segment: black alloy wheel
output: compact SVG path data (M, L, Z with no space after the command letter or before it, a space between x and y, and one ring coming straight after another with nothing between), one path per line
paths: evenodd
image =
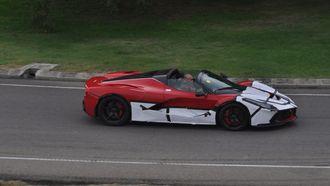
M97 114L107 125L116 126L124 125L129 123L131 119L131 109L129 103L124 99L118 96L108 96L110 97L106 97L101 100L98 106L98 114Z
M250 123L250 116L249 112L246 107L238 103L232 103L227 105L226 105L219 110L217 116L217 123L229 130L235 130L233 131L241 130L245 129Z

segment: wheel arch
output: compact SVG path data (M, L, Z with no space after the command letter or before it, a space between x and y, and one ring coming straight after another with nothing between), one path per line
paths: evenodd
M129 101L123 96L115 93L109 93L111 94L106 94L102 96L99 98L95 107L95 112L94 110L95 114L95 117L98 117L98 110L100 102L104 99L112 96L118 97L124 100L128 103L129 107L129 109L131 109L131 105Z
M251 125L251 114L249 110L246 105L243 104L235 100L230 100L232 101L228 101L216 106L216 108L214 109L216 113L215 119L216 121L216 125L220 124L219 123L218 119L219 119L218 115L222 108L228 105L233 104L237 104L243 107L247 113L248 113L250 117L249 118L249 125Z

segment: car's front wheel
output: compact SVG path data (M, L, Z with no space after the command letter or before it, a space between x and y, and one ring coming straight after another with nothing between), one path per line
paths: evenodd
M235 130L233 131L241 130L245 129L250 123L250 115L248 110L242 105L238 103L231 103L226 105L220 109L219 110L217 114L217 124L219 124L225 128L229 130Z
M103 98L98 105L98 107L97 114L99 118L105 122L105 124L113 126L117 126L124 125L129 123L131 119L131 109L129 104L125 99L118 96L113 95Z

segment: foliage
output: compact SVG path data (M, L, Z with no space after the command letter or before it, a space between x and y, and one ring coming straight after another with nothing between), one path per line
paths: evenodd
M43 32L50 32L54 31L55 27L55 18L60 14L64 12L59 10L67 10L67 12L74 12L78 14L102 14L111 15L119 13L125 13L136 10L144 10L151 1L145 0L68 0L31 0L30 4L33 11L32 20L33 26Z
M31 4L33 9L33 13L32 20L33 26L43 31L44 32L49 32L53 31L53 24L52 20L51 15L50 15L53 4L53 1L51 0L33 0L35 1L31 1Z
M140 70L150 70L176 67L192 71L200 69L209 69L216 72L223 72L230 76L265 77L330 77L330 16L328 0L295 0L289 1L281 0L277 1L269 0L250 0L245 3L241 4L232 0L207 0L203 1L191 0L174 1L155 0L145 7L153 12L135 13L130 10L109 13L109 8L102 3L88 5L89 0L79 0L81 4L77 4L78 0L53 0L53 8L50 14L56 32L44 34L34 31L28 21L23 21L31 18L30 9L23 8L21 2L30 0L0 0L0 67L11 67L35 62L56 63L61 65L60 70L75 71L107 71L135 69Z

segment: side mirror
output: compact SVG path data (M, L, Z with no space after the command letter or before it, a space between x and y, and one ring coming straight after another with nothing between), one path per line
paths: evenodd
M200 89L196 91L195 96L197 97L206 96L207 95L206 91L205 93L203 89Z

